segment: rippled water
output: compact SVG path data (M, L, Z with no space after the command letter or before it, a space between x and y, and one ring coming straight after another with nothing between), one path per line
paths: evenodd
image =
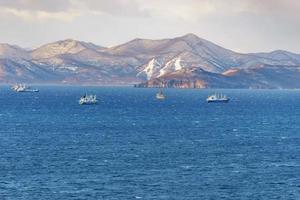
M145 199L176 199L180 200L201 199L266 199L300 199L300 90L223 90L233 99L227 104L206 104L205 99L212 90L165 90L168 99L158 102L155 98L156 89L76 87L43 87L38 93L13 93L7 88L2 87L0 91L0 199L48 200L59 199L106 199L110 200ZM100 101L97 106L79 106L77 100L85 91L96 93Z

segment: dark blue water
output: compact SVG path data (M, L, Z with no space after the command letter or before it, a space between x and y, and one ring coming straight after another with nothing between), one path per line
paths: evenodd
M15 93L2 87L0 93L0 199L19 200L42 200L99 199L112 200L143 199L174 199L179 200L204 199L237 199L241 200L300 199L300 91L244 90L228 90L222 91L233 99L227 104L206 104L205 99L213 90L164 90L168 98L164 101L157 101L155 97L156 89L116 88L43 87L38 93ZM95 106L79 106L76 100L86 91L95 93L101 101Z

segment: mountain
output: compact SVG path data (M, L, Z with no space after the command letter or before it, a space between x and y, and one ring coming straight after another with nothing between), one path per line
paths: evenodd
M0 44L0 82L12 84L16 82L39 83L75 84L110 85L130 85L135 84L139 87L155 87L162 86L166 87L227 88L298 88L299 77L300 55L285 51L279 50L267 53L261 53L241 54L222 47L192 34L170 39L153 40L147 39L135 39L123 44L108 48L85 42L69 39L53 42L32 50L27 50L10 44Z
M226 76L223 76L222 74L210 72L204 70L200 68L190 68L188 69L181 69L174 72L171 72L159 77L140 84L137 84L136 87L156 87L179 88L205 88L217 86L221 86L228 87L230 84L230 80L226 80Z
M146 87L155 88L159 87L174 88L233 88L256 89L277 89L300 88L300 67L290 66L283 66L264 65L252 68L244 69L232 69L225 72L221 74L217 73L208 72L200 68L183 69L173 72L167 74L158 78L152 79L143 83L137 84L136 83L135 87Z
M30 59L30 53L24 49L23 49L20 47L14 45L4 44L0 44L0 59L10 58L21 59Z
M32 51L31 54L33 59L43 59L50 58L61 55L66 54L75 54L80 52L84 50L99 51L103 49L104 49L104 47L98 46L91 43L81 42L83 41L78 41L70 39L66 39L68 40L64 40L44 45Z
M153 59L155 59L157 64L161 65L161 69L154 69L153 74L156 75L161 75L168 72L175 71L179 68L175 66L176 60L186 67L191 67L201 65L202 68L208 71L215 72L221 72L231 67L236 67L241 64L237 60L244 56L221 47L210 42L200 38L193 34L188 34L183 36L172 39L155 40L135 39L125 44L106 50L115 55L134 56L144 62L149 63ZM145 65L139 69L141 71L145 70L145 74L150 65Z
M300 65L300 55L298 54L293 53L286 51L281 50L277 50L269 53L260 53L252 54L259 58L271 60L275 62L284 63L286 63L287 66L288 64L295 65Z
M289 66L261 64L260 66L251 67L246 69L236 69L230 72L224 72L223 75L227 76L236 85L232 88L260 88L283 89L287 89L292 88L290 89L300 88L300 66Z

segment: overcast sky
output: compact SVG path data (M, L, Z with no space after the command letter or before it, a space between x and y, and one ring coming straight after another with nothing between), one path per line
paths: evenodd
M282 49L300 53L300 0L294 0L0 0L0 43L8 43L30 48L46 43L69 38L91 42L104 46L111 46L125 42L135 38L147 38L151 39L170 38L183 35L187 33L192 33L225 47L240 52L253 52L270 51L278 49Z

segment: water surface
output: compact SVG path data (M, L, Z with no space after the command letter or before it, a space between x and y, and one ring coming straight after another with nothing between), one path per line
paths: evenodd
M105 87L50 87L42 86L39 93L15 93L2 86L0 93L0 199L20 200L37 199L49 200L94 199L116 200L139 199L174 199L179 200L204 199L237 199L241 200L300 199L300 90L221 90L233 99L227 104L208 104L204 101L208 94L219 90L190 90L168 89L164 91L167 96L167 100L159 101L155 99L156 89L148 89ZM99 99L99 104L95 106L80 106L77 101L84 92L93 92Z

